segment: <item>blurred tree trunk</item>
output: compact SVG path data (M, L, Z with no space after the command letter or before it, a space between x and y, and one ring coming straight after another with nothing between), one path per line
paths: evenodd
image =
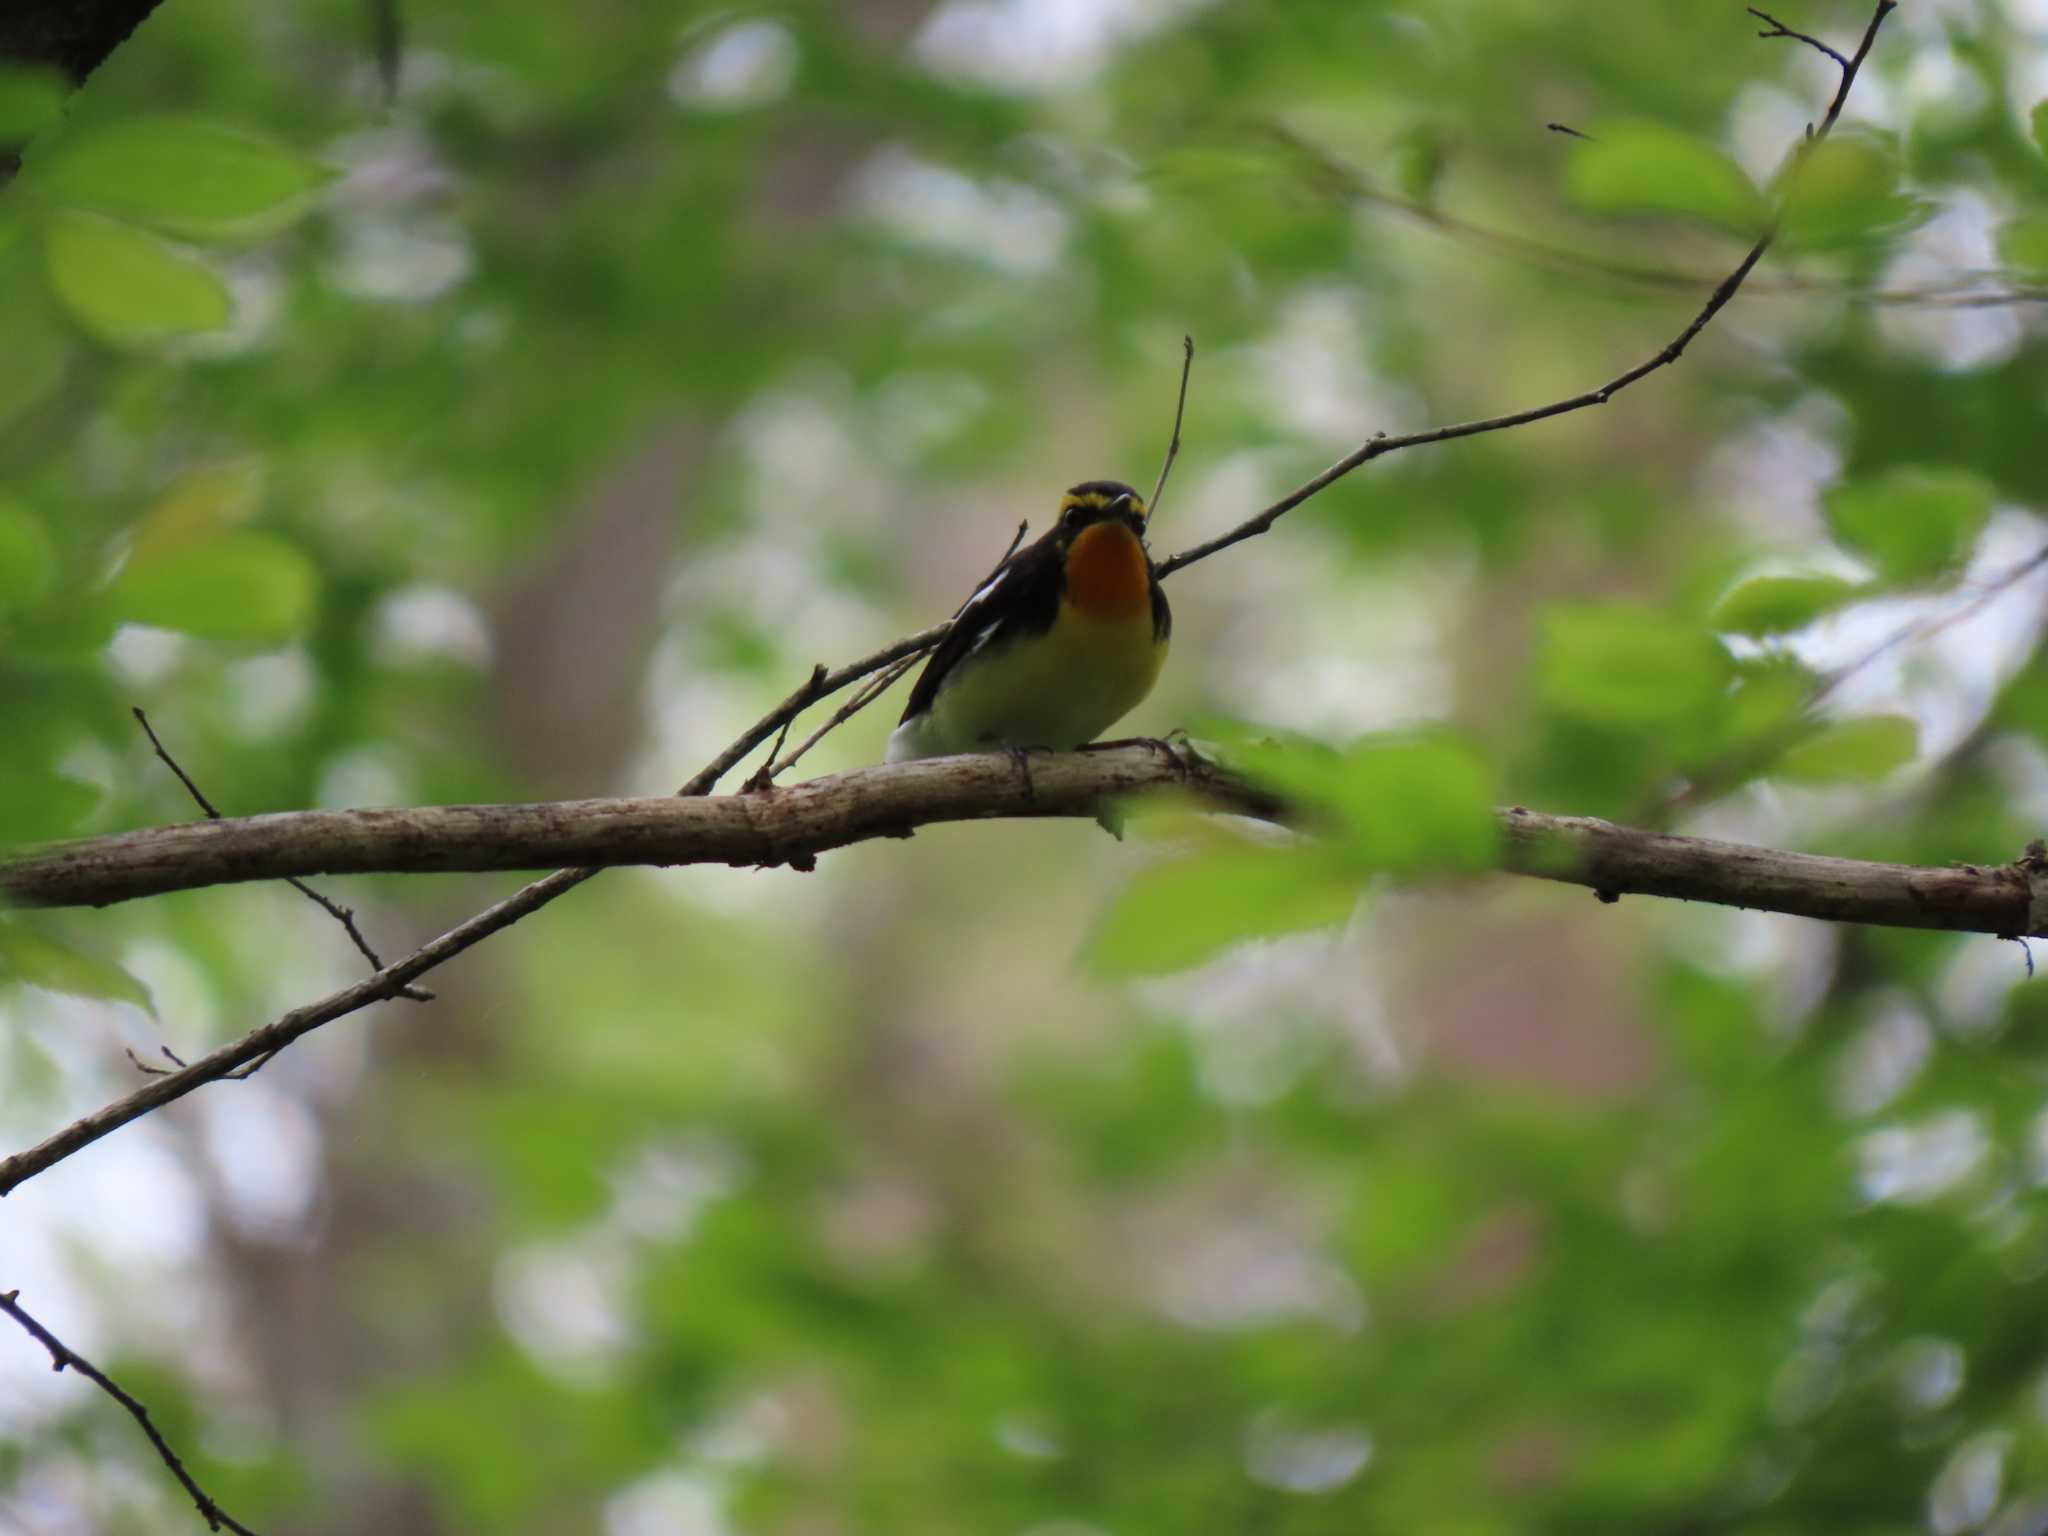
M248 1325L242 1332L280 1433L304 1454L315 1480L306 1529L330 1536L436 1536L451 1528L446 1515L380 1466L361 1438L360 1405L392 1381L449 1368L497 1329L493 1192L477 1182L473 1165L395 1158L388 1149L419 1145L400 1124L441 1081L478 1085L521 1068L504 1060L503 1001L490 990L508 974L491 967L459 967L436 1002L379 1010L368 1067L351 1093L318 1103L324 1152L316 1229L292 1243L252 1241L219 1212L214 1230ZM490 706L509 778L583 794L614 787L643 730L642 677L662 621L662 597L675 559L687 558L700 465L721 424L678 413L652 427L591 473L553 538L491 604L496 662ZM793 137L752 189L752 219L795 227L829 219L844 200L843 183L872 145L845 134ZM930 0L870 0L846 7L846 18L880 52L900 48L930 8ZM350 1277L366 1272L407 1276L404 1316L365 1302ZM468 915L477 903L453 894L424 930L385 934L395 952ZM396 1097L387 1088L402 1080L415 1088ZM674 764L677 782L698 765Z

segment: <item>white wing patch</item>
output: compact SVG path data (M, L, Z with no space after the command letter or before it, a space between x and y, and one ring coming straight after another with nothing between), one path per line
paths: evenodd
M1006 565L974 592L961 608L954 621L956 625L975 631L973 640L939 684L941 691L957 676L960 665L989 646L1005 627L1001 614L991 619L984 617L985 611L1012 572L1013 567Z

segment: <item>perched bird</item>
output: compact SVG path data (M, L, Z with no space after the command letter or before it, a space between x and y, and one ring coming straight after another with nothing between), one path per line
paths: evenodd
M1056 527L1006 560L968 600L919 676L888 749L889 762L961 752L1077 747L1094 739L1145 698L1159 675L1168 647L1172 616L1144 540L1148 509L1136 490L1117 481L1090 481L1066 492Z

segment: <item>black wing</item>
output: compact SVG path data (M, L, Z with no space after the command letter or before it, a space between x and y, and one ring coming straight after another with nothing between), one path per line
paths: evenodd
M901 719L906 721L927 711L956 666L975 652L1011 641L1021 634L1046 632L1056 619L1061 592L1062 574L1055 529L1009 558L962 606L945 638L940 642L915 683Z

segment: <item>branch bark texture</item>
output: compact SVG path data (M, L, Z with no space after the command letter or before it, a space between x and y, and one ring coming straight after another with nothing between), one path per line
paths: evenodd
M1027 772L1002 754L960 756L856 770L781 788L731 795L286 813L185 823L34 849L0 863L0 893L27 906L95 905L220 884L308 875L507 871L567 864L583 866L719 864L811 868L821 853L877 837L903 837L937 823L1005 817L1092 816L1106 800L1172 788L1192 792L1221 809L1274 818L1285 811L1271 796L1191 753L1138 744L1078 753L1032 755ZM1834 921L2046 937L2048 883L2032 857L1997 865L1910 866L1807 854L1632 828L1599 819L1545 814L1517 807L1499 812L1504 870L1591 887L1606 897L1633 894L1687 899Z

